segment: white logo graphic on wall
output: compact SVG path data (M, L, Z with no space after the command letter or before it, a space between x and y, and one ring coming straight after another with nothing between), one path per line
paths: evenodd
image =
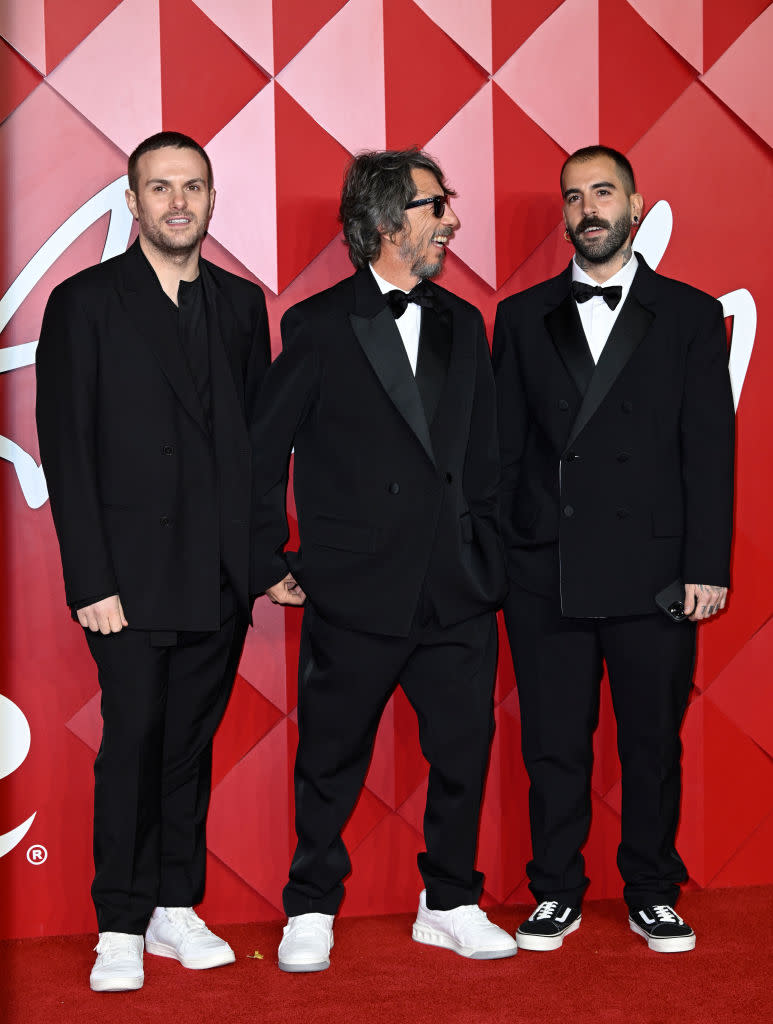
M19 768L26 758L30 748L31 739L30 728L26 718L20 708L5 696L0 695L0 779L7 777ZM4 834L0 834L0 858L10 852L23 838L33 823L37 813L33 813L24 823Z
M101 262L126 251L131 231L132 219L125 202L124 194L129 178L122 176L101 190L68 218L40 248L0 300L0 333L42 277L75 240L104 214L110 212L110 221ZM733 317L729 368L734 400L737 409L755 340L757 319L756 304L748 289L739 289L720 297L725 317ZM642 254L651 268L656 269L666 251L673 228L673 214L669 203L660 199L649 212L638 229L633 248ZM22 492L29 507L38 509L49 498L42 468L30 454L9 438L0 435L0 457L13 465ZM0 349L0 373L34 364L37 341Z

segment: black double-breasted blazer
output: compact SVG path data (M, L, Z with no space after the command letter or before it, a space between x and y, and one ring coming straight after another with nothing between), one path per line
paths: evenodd
M67 603L74 606L118 592L131 628L158 630L213 630L220 627L221 568L244 610L249 610L249 525L252 470L249 433L263 376L271 357L264 295L259 287L201 259L200 264L209 343L212 422L208 423L176 330L169 330L169 301L137 242L124 254L77 274L54 289L46 307L37 354L37 418L40 449L61 551Z
M427 369L430 385L421 395L395 322L368 268L287 310L282 322L283 350L266 375L254 445L256 486L253 578L256 591L268 589L291 569L318 611L336 625L384 635L406 636L425 586L440 624L449 625L496 607L504 597L506 583L497 504L499 473L493 374L481 315L473 306L432 283L439 310L436 318L423 313L418 369ZM288 535L285 510L288 457L295 446L294 490L301 544L298 552L283 552Z
M720 302L691 286L655 274L637 254L638 266L628 295L599 360L594 366L571 290L571 266L556 277L504 300L498 307L493 343L503 475L502 518L510 579L529 591L559 597L564 615L586 617L642 614L655 611L655 593L675 580L713 585L728 585L732 519L734 417L723 316Z

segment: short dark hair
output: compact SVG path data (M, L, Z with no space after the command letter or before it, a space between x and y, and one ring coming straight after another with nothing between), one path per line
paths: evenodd
M345 173L339 215L350 258L355 267L363 268L379 256L381 244L381 233L391 233L399 231L405 223L405 205L416 197L417 188L410 172L415 169L424 169L435 175L444 194L450 196L457 194L446 183L442 170L432 158L417 148L395 151L363 151L353 158Z
M627 195L629 196L636 192L636 186L634 173L631 163L622 153L610 147L599 145L595 145L582 148L574 152L567 158L562 166L560 175L561 189L563 194L563 178L565 169L571 162L585 162L601 157L608 157L615 163Z
M209 158L203 147L192 138L182 133L171 131L164 131L153 135L141 142L134 150L129 157L127 170L129 181L129 188L136 193L137 189L137 165L139 158L146 153L168 147L182 149L192 149L202 157L206 165L208 178L208 188L212 188L214 184L212 166Z

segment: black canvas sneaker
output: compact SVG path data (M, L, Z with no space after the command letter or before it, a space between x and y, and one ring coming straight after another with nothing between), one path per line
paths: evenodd
M695 947L696 937L691 927L668 905L654 905L629 911L629 924L632 931L642 936L653 951L666 953L688 951Z
M581 910L555 901L543 901L523 924L516 931L516 941L520 948L543 951L556 949L561 946L565 935L569 934L579 928L581 917Z

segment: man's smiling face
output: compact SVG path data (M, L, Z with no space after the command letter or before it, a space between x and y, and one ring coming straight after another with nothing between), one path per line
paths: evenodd
M562 179L564 221L571 240L579 254L592 263L606 263L627 243L631 231L633 214L640 214L641 197L635 193L629 196L615 162L609 156L600 156L586 161L572 161L565 167Z
M140 236L163 255L183 255L196 249L206 234L214 203L215 192L210 186L205 160L194 149L166 147L144 153L137 162L137 192L127 191L127 202L132 213L138 219Z

